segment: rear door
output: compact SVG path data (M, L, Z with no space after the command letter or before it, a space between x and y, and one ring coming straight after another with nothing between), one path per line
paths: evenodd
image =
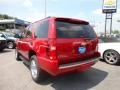
M97 42L96 35L93 30L91 26L86 22L82 22L70 20L56 20L56 27L57 37L56 41L57 49L57 53L60 65L61 64L63 64L72 62L76 62L78 61L87 59L92 57L93 56L96 49Z
M28 55L30 54L28 54L32 47L33 41L32 30L30 25L29 27L25 29L24 33L23 38L20 39L17 43L18 43L17 48L18 46L19 51L22 55L23 56L25 57L23 58L29 59Z

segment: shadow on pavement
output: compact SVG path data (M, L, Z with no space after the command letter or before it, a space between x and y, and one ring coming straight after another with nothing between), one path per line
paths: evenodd
M109 65L111 64L106 63L104 59L100 59L100 61L104 63ZM111 65L112 66L120 66L120 62L116 65Z
M96 69L97 68L91 68L91 69L85 72L81 73L77 73L66 75L59 76L55 77L51 77L46 80L45 82L39 84L42 85L46 85L50 84L51 86L52 87L56 89L54 90L87 90L91 88L96 86L96 85L100 83L107 77L108 73L104 71Z
M5 53L12 52L12 50L10 49L5 49L2 51L0 51L0 54Z

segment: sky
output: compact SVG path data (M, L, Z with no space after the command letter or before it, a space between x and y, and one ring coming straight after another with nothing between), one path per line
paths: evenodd
M95 28L97 32L103 32L104 30L105 14L102 13L102 6L103 0L46 0L46 16L51 16L68 17L75 18L84 20L88 21L96 26L95 27ZM16 17L20 19L32 22L45 18L45 0L0 0L0 14L7 14L11 16ZM113 14L113 29L120 29L120 21L118 24L117 20L120 19L120 3L118 0L117 9L117 13Z

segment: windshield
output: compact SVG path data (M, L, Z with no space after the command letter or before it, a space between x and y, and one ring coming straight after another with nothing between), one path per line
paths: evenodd
M93 29L90 25L74 23L62 21L56 21L56 25L57 37L62 38L78 38L82 37L87 38L96 38L96 34L94 33Z
M0 32L0 37L2 37L2 34Z
M8 37L13 37L15 36L11 33L6 33L4 34Z

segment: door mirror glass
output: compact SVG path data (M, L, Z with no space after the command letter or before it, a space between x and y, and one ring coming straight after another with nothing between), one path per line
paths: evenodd
M20 34L15 34L14 37L17 38L21 39L24 38L24 34L22 33L18 33Z

